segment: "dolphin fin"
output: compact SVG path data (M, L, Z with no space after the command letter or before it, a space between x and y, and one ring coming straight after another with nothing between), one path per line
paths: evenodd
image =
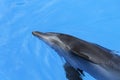
M82 70L77 70L73 68L70 64L66 62L64 65L64 69L66 73L66 78L69 80L84 80L82 78L83 76L81 75L84 75Z

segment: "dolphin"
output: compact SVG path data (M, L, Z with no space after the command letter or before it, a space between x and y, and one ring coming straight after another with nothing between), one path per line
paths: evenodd
M33 31L32 34L37 37L43 41L57 52L58 54L59 55L64 58L68 65L67 67L71 66L74 69L72 73L79 75L80 72L81 75L83 70L84 71L91 75L93 77L97 80L120 80L120 56L117 54L116 54L111 50L94 43L86 41L70 35L61 33L51 32L47 32L45 33L37 31ZM66 66L65 64L64 68L66 68ZM82 80L81 78L77 80ZM74 80L76 79L72 79L70 80ZM77 73L78 71L79 73ZM73 74L72 76L74 76ZM74 78L76 78L75 76Z

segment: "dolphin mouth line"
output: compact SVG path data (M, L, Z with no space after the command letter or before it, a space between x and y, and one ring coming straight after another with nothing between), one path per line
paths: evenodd
M33 31L32 33L33 35L38 37L42 37L42 36L44 33L36 31Z

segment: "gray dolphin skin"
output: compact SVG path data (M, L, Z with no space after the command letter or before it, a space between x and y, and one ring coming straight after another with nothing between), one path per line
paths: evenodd
M120 56L114 53L113 51L96 44L89 42L83 40L67 34L52 32L43 33L38 31L35 31L31 33L43 41L52 48L58 53L58 55L62 56L65 60L71 67L80 73L82 70L86 72L96 79L97 80L120 80ZM74 80L76 79L72 79L70 80ZM77 80L81 80L83 79L79 79ZM74 70L72 71L76 72Z

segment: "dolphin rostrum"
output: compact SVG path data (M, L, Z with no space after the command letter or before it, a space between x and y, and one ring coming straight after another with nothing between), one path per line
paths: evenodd
M31 33L33 34L33 35L38 37L39 38L51 47L61 56L65 59L68 64L76 70L76 71L81 72L82 70L86 72L96 79L97 80L120 80L120 56L114 53L113 51L96 44L82 40L70 35L60 33L50 32L44 33L36 31L35 31ZM76 72L73 69L74 73ZM74 80L76 79L72 79L70 80ZM82 79L77 79L80 80Z

